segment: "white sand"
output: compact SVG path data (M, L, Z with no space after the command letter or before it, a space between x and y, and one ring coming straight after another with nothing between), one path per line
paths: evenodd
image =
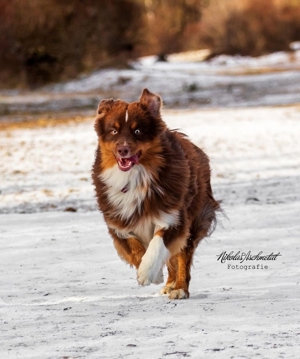
M158 295L158 286L142 287L137 286L135 271L124 264L116 254L101 215L96 209L90 174L97 140L92 121L50 128L26 129L0 132L0 278L0 358L101 358L171 359L180 358L298 358L300 346L299 244L300 236L300 107L282 107L229 110L181 111L164 111L164 117L170 128L180 128L208 153L211 159L214 193L222 202L228 219L223 218L213 235L199 246L193 265L190 300L174 301ZM216 257L224 251L271 254L280 252L281 256L272 261L220 262ZM71 205L78 213L62 212ZM228 265L243 265L242 269L228 269ZM259 265L259 269L244 269L246 265Z

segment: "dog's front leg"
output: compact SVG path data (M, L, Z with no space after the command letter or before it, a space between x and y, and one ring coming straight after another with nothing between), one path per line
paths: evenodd
M160 230L155 233L153 238L150 242L145 254L142 258L142 260L137 272L137 280L140 285L150 285L151 283L158 284L163 283L163 276L162 269L164 265L170 257L170 253L166 246L165 246L163 237L164 235L164 230Z
M128 263L132 266L134 266L138 268L145 253L145 249L139 240L133 237L125 238L121 238L117 236L114 230L110 229L110 233L112 236L114 241L114 245L121 259Z

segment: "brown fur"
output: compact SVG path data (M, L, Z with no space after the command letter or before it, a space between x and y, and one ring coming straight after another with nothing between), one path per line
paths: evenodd
M170 253L170 257L167 263L168 271L168 279L162 293L168 293L172 299L189 298L190 270L194 253L199 242L213 230L216 215L216 211L220 209L219 203L213 197L210 182L210 171L209 160L205 153L193 144L181 133L168 129L160 116L161 98L145 89L138 102L128 103L118 100L104 100L99 104L95 127L99 140L93 171L93 177L99 208L103 213L116 249L121 258L138 269L147 248L144 241L136 235L132 235L133 229L140 225L148 218L159 217L162 212L167 213L179 212L179 221L168 228L159 228L153 236L158 235L163 238L163 243ZM129 151L129 156L133 156L138 153L140 157L137 166L142 164L151 178L151 182L141 185L140 192L146 194L141 205L130 216L123 218L116 213L116 209L108 197L109 186L101 176L106 170L114 167L117 162L119 144L125 144ZM142 135L134 135L136 129L141 129ZM129 233L123 237L119 234L124 232ZM129 115L128 123L126 119L126 110ZM123 172L119 170L119 176L123 176Z

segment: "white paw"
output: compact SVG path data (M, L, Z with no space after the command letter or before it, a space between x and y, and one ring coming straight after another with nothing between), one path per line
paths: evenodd
M185 299L189 298L189 293L183 289L176 289L178 290L173 290L170 292L169 299Z
M156 284L160 284L164 282L164 280L163 269L161 268L154 282L152 283Z
M175 283L171 283L170 285L166 285L162 288L161 289L159 293L162 295L170 294L174 288L173 286L175 286Z
M164 280L163 275L162 268L157 268L155 264L150 267L148 267L147 262L143 261L142 261L139 268L138 267L137 275L137 279L139 284L145 286L152 284L150 283L158 284L162 283Z
M152 278L149 277L147 273L138 271L137 276L137 280L139 284L139 285L146 286L150 285L152 282Z

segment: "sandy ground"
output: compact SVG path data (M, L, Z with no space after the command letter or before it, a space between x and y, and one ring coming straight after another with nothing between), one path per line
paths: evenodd
M225 205L251 203L267 204L286 203L300 201L300 147L299 143L300 123L300 106L285 107L190 111L192 110L163 111L163 116L170 128L178 128L187 134L196 144L207 152L211 159L213 187L217 198L222 198ZM23 128L12 130L0 131L0 178L1 190L0 213L28 213L40 211L62 211L70 207L78 211L96 210L96 203L94 199L90 173L97 141L93 125L93 118L89 118L82 122L57 126L37 128Z
M298 263L300 231L300 147L299 143L300 123L300 107L289 107L193 111L164 111L164 117L170 128L180 128L210 155L213 172L213 187L216 197L223 200L223 207L228 218L223 217L213 235L199 246L192 270L191 299L171 302L166 296L158 296L158 286L142 287L137 286L135 271L120 261L114 249L101 215L96 209L90 174L97 139L94 133L92 119L77 123L48 127L0 131L0 272L0 358L101 358L171 359L180 358L298 358L300 346L300 272ZM280 253L276 259L244 261L228 260L223 263L217 258L225 251L267 255ZM78 212L63 212L70 207Z
M1 342L1 358L187 358L298 358L300 339L300 313L298 256L299 252L299 204L263 207L258 205L232 207L226 211L231 220L223 229L219 228L211 238L199 247L192 272L191 299L184 301L171 301L166 297L157 296L157 287L137 287L134 270L121 263L113 249L104 224L97 212L80 214L68 213L47 213L0 216L6 222L1 235ZM228 269L228 264L238 265L232 262L220 263L216 257L224 251L240 251L246 251L283 254L277 260L264 263L259 262L259 267L267 265L269 269Z

